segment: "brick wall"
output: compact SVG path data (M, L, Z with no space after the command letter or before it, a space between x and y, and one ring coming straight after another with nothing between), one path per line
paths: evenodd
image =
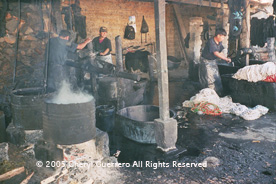
M154 8L154 4L147 2L132 2L125 0L100 0L102 1L94 0L81 0L80 3L81 10L82 15L86 16L87 34L91 39L99 35L99 28L102 26L106 26L108 30L108 38L111 39L113 51L114 54L115 50L115 37L121 35L123 47L126 47L132 45L141 45L141 35L140 31L143 14L149 27L149 31L147 35L147 42L155 42L155 37ZM135 16L136 20L136 24L137 30L134 40L123 39L125 27L127 25L129 16Z
M100 1L96 0L80 0L80 6L82 9L81 13L86 16L87 30L87 35L92 38L98 36L99 28L101 26L106 26L108 29L108 38L110 38L112 43L113 53L115 52L115 38L117 35L121 35L123 47L127 47L133 45L141 45L141 35L140 31L142 20L143 14L145 17L145 19L149 27L149 31L147 34L147 43L155 42L155 30L154 7L154 3L150 2L143 2L123 0L104 0ZM180 58L181 56L181 50L180 52L178 33L177 35L174 14L172 5L166 5L166 16L167 50L168 54ZM127 25L129 16L136 16L136 24L137 30L135 39L131 40L123 39L125 27ZM145 35L143 33L143 44L145 39Z

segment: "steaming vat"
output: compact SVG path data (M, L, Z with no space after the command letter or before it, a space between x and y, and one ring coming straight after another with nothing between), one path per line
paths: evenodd
M122 109L117 112L117 121L119 122L122 132L123 135L128 138L137 142L144 143L154 144L156 143L155 138L155 128L154 119L158 119L159 117L159 108L158 106L146 105L137 105L139 106L135 106L127 107ZM174 111L170 110L170 118L174 118L176 115Z
M23 89L13 90L11 96L11 102L12 112L13 122L16 128L17 127L21 127L25 129L26 130L31 130L42 129L42 109L43 99L46 97L50 96L52 94L44 94L43 92L43 88L27 88Z
M46 99L44 104L42 114L43 112L43 135L45 140L53 143L58 144L65 145L76 144L88 141L94 138L96 134L95 117L95 104L94 97L88 101L82 103L60 104L52 103L51 99Z

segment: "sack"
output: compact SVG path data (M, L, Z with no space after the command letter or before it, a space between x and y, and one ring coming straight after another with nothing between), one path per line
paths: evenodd
M144 18L144 15L142 21L141 31L139 32L144 33L145 33L149 32L149 28L147 23Z
M125 29L124 38L127 39L131 40L135 39L135 31L133 27L128 25L127 25Z

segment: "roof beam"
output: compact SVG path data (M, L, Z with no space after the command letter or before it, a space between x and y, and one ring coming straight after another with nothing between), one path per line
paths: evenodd
M176 3L189 4L193 5L202 6L216 8L221 8L221 3L212 2L201 0L166 0L166 2L171 3ZM225 8L228 8L228 4L223 4L224 9Z
M184 4L189 4L193 5L209 7L216 8L221 8L221 3L205 1L206 0L166 0L167 3L171 3ZM153 2L153 0L130 0L133 1L149 2ZM228 8L228 4L224 4L226 3L223 4L224 8Z

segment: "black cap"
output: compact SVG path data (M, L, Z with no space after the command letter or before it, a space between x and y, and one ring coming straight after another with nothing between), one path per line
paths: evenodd
M100 32L107 32L107 28L105 27L100 27L99 33Z

